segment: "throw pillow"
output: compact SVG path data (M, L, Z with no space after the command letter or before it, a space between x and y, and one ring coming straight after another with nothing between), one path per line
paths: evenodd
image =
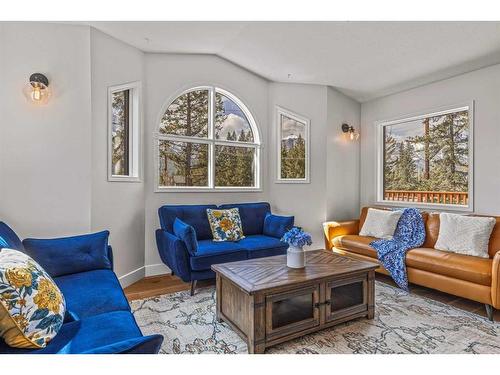
M293 227L294 221L294 216L282 216L274 215L268 212L265 217L264 222L263 235L269 236L281 239L285 233Z
M65 312L65 300L61 292L49 275L31 257L19 251L5 248L0 251L0 335L9 346L19 348L44 348L57 334L63 323Z
M198 243L197 241L195 229L191 226L185 223L181 219L175 218L173 225L173 230L175 235L181 239L185 244L188 251L192 256L197 252L198 248Z
M370 236L378 238L392 239L398 223L403 211L401 210L381 210L377 209L369 208L365 221L359 235L364 236Z
M489 258L488 249L489 241L491 234L496 222L495 218L487 217L477 217L446 213L440 213L440 226L439 233L435 248L439 250L485 258Z
M213 241L237 241L246 237L243 233L241 220L238 208L234 208L230 209L207 209L207 214L213 236Z
M109 231L105 231L77 236L49 239L23 239L23 244L27 254L33 258L53 277L99 269L112 269L111 261L108 255L108 243Z

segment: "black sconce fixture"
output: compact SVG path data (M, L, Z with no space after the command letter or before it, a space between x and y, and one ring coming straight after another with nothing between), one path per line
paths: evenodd
M359 139L360 135L360 133L354 129L354 127L347 124L348 123L343 123L341 127L342 131L346 137L350 137L348 138L352 141Z

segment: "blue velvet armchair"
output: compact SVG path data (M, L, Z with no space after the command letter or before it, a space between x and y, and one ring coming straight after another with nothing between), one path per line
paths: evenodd
M273 215L268 202L248 203L218 205L167 205L160 207L158 211L161 228L156 231L156 238L158 250L162 261L171 269L172 273L180 277L183 281L191 283L191 295L195 294L196 280L210 279L215 277L210 265L249 259L285 254L288 245L280 240L286 231L294 226L294 217ZM236 242L214 242L206 210L215 208L221 209L238 208L245 238Z
M108 244L108 231L86 235L54 239L26 239L22 242L12 229L0 221L0 248L11 248L27 253L49 273L65 297L67 311L63 325L53 340L44 349L22 349L9 347L0 337L0 353L17 354L112 354L116 353L151 354L158 352L163 340L161 335L143 336L131 312L129 305L117 278L112 269L113 265L112 249Z

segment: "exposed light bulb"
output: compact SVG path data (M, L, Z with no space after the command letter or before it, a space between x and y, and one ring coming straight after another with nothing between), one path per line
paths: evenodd
M352 129L350 132L350 140L354 140L354 132Z
M32 94L31 92L31 97L33 101L40 101L41 99L41 91L39 87L37 86L36 85L33 89Z

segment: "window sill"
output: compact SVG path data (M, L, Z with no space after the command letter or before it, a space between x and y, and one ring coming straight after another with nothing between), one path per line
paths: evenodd
M126 176L108 176L108 182L126 182L141 183L142 181L140 177Z
M264 190L261 188L242 188L238 187L232 188L210 188L202 187L198 188L192 187L172 187L164 188L158 187L153 191L156 193L229 193L227 192L236 193L262 192Z
M467 206L461 205L452 205L432 203L421 203L413 202L395 201L381 200L377 200L374 204L378 205L390 207L414 207L420 209L428 210L445 211L451 211L458 212L469 213L473 212L473 207L471 204Z

